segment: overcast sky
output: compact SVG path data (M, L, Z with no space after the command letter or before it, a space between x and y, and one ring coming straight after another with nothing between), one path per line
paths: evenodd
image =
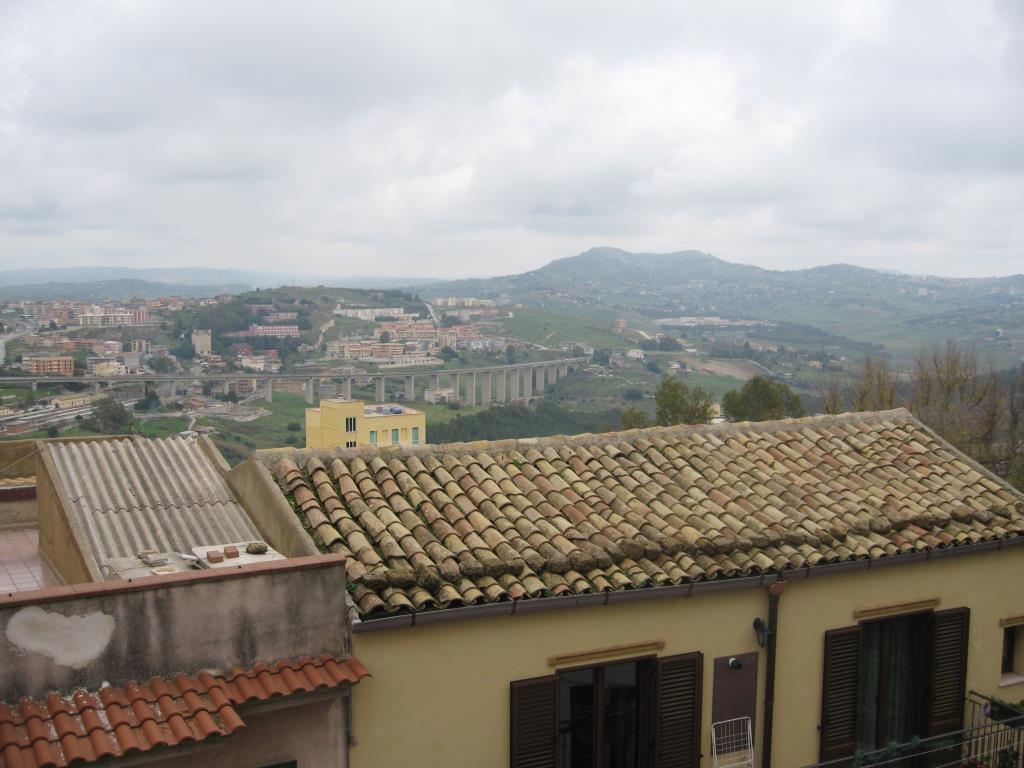
M0 268L101 265L238 267L354 275L450 276L516 273L600 244L640 251L705 250L726 259L778 269L839 262L951 276L1024 273L1024 3L1014 0L764 3L522 2L330 2L0 0Z

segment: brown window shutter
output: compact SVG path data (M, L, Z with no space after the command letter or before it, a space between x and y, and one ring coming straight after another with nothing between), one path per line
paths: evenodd
M700 732L703 661L702 654L698 653L670 656L658 659L657 702L657 768L697 768L700 760Z
M928 722L928 735L936 735L963 729L965 686L969 637L969 608L959 608L934 612L933 637L933 660L931 684L931 703Z
M557 713L556 709L557 677L551 676L512 682L510 697L511 706L510 719L510 745L511 751L510 768L554 768L556 759Z
M822 693L819 760L825 761L854 755L856 748L860 650L860 628L856 626L826 631Z

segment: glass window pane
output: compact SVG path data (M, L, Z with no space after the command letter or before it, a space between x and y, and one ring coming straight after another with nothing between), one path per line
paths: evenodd
M559 709L558 746L561 768L592 768L595 764L595 671L591 669L566 671L559 675Z
M911 620L902 619L890 622L890 648L888 662L888 688L886 699L885 726L886 744L899 743L909 740L912 735L910 715L911 693L909 689L911 657Z
M872 750L876 748L878 710L879 703L878 698L881 667L881 651L884 622L869 622L861 625L861 652L860 665L859 710L857 725L857 742L859 750Z
M636 768L638 752L638 736L637 662L632 662L607 665L604 674L604 699L603 768Z

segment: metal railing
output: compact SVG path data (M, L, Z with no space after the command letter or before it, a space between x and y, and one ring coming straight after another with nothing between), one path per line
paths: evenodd
M965 721L970 725L961 730L892 745L884 749L856 753L852 756L815 764L805 768L1024 768L1024 708L999 701L972 691L965 701Z

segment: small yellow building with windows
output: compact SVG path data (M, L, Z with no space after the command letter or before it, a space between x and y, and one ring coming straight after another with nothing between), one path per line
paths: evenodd
M306 448L354 447L399 445L404 446L418 445L426 443L425 415L422 411L396 404L367 405L362 401L339 398L321 400L319 407L306 409Z
M82 393L72 393L64 395L53 397L50 402L56 409L67 409L71 408L84 407L91 404L95 399L93 395Z

